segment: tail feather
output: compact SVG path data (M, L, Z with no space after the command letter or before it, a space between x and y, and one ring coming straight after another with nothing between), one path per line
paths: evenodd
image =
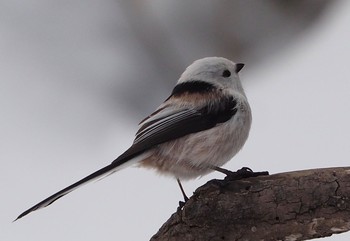
M118 161L118 159L109 165L102 168L89 175L67 187L59 191L40 202L22 213L13 221L15 221L25 216L34 211L45 207L48 206L57 200L62 197L81 186L95 180L100 179L109 175L128 166L133 164L139 160L139 158L134 158L134 159L126 161L125 159L121 161Z

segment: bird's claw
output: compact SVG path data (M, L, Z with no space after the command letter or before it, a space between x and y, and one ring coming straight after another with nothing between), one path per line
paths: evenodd
M268 175L270 174L266 171L262 172L253 172L252 169L247 167L243 167L235 172L232 172L225 177L225 180L229 181L240 180L245 178L256 177L261 176Z

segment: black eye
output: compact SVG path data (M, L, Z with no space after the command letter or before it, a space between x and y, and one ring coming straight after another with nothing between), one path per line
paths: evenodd
M226 70L223 71L222 76L226 78L226 77L230 77L231 76L231 72L230 71L226 69Z

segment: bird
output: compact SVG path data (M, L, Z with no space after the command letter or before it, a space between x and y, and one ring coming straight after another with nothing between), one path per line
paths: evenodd
M132 146L108 165L98 170L43 200L19 215L15 221L34 211L48 206L57 200L86 183L108 176L126 167L137 164L142 167L154 169L161 174L175 177L186 202L188 199L182 187L181 181L200 177L216 170L226 174L231 172L221 167L240 151L248 137L252 120L251 109L238 74L245 65L241 63L235 63L223 57L206 57L195 61L187 67L178 80L170 95L155 111L140 122Z

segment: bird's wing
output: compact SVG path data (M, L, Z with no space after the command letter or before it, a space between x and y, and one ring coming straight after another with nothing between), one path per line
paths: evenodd
M130 157L132 157L159 144L179 138L189 134L209 129L220 123L226 122L228 120L237 112L237 102L231 97L222 97L222 98L212 102L209 104L197 109L191 108L180 108L177 106L166 106L165 108L158 110L147 118L140 124L140 128L136 134L136 137L132 146L112 163L122 163Z
M132 164L131 159L135 160L139 160L139 155L153 147L159 144L193 133L209 129L220 123L222 123L230 119L237 112L237 102L231 97L229 98L223 98L198 109L188 108L181 108L174 106L168 106L158 110L151 115L142 122L139 130L136 134L136 137L132 146L109 165L104 167L80 180L50 196L22 213L18 216L16 220L21 218L31 212L47 206L67 194L81 186L89 182L111 174L123 168L125 165Z

